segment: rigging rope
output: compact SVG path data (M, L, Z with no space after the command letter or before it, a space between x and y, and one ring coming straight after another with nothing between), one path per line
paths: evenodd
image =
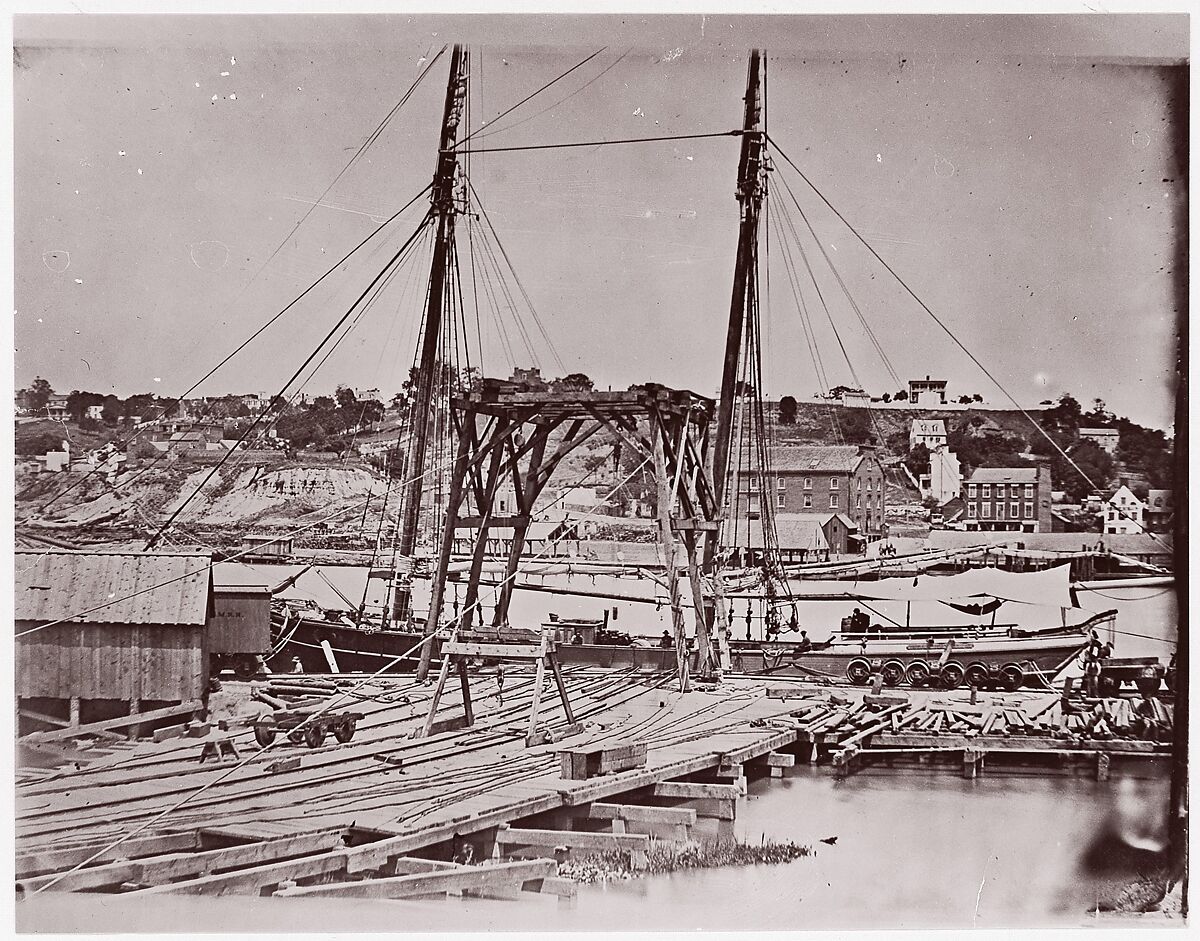
M815 185L774 139L768 136L768 142L772 146L857 239L944 332L1000 391L1008 400L1073 468L1088 485L1095 489L1100 489L1073 459L1009 392L953 331L916 293ZM1145 533L1158 544L1164 545L1155 533ZM1131 519L1134 519L1128 511L1120 510Z

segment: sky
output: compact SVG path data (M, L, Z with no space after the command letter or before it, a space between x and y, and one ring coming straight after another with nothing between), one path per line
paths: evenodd
M364 154L330 184L444 43L472 46L471 132L493 147L722 132L740 126L748 48L767 48L767 128L773 140L1023 407L1067 392L1154 427L1170 428L1177 324L1186 298L1178 238L1186 233L1186 175L1179 162L1178 63L1188 56L1186 16L441 17L437 16L71 16L14 20L15 379L22 387L41 374L59 391L181 394L431 180L445 87L448 51ZM736 243L738 141L728 138L472 155L469 176L520 282L507 275L514 303L480 294L482 336L471 341L486 374L507 376L514 365L589 374L601 389L650 380L714 395L719 381ZM879 395L911 377L947 378L951 395L978 393L1000 405L1006 398L780 157L770 177L770 219L762 230L769 286L762 313L766 394L808 396L821 387L787 272L792 260L823 375ZM206 382L197 394L279 390L415 227L427 203L419 201ZM346 385L395 392L411 364L423 309L429 249L423 244L305 386L316 394ZM589 63L488 128L501 112L600 48ZM860 321L807 230L806 217L862 316ZM484 251L460 238L461 256ZM802 275L806 257L821 293Z

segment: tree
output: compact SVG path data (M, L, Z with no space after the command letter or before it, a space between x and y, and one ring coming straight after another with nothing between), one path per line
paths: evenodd
M971 396L964 394L957 400L959 404L971 404L972 400Z
M74 390L68 396L66 406L68 415L76 424L81 423L86 416L88 408L93 405L102 404L104 400L104 396L98 393Z
M1043 412L1043 424L1049 429L1069 432L1074 436L1079 426L1082 413L1080 404L1068 393L1063 393L1060 397L1057 405Z
M840 426L843 439L849 444L861 444L870 443L873 439L873 427L865 409L845 409L844 414L840 421Z
M122 414L123 409L121 400L115 395L108 395L103 398L102 418L105 423L109 425L115 425Z
M38 376L33 382L29 388L23 391L22 395L25 407L31 411L38 412L45 409L54 390L48 381Z
M336 388L334 397L339 408L351 408L357 401L356 395L352 389L344 385L340 385Z
M910 398L907 390L902 389L897 392L892 398L896 401L906 401Z
M333 398L326 396L316 396L309 405L310 409L316 411L333 411L335 404Z
M1094 487L1103 489L1107 486L1113 470L1113 460L1107 452L1093 441L1085 439L1080 441L1069 451L1070 461L1059 455L1051 459L1052 475L1059 489L1064 490L1072 502L1081 502Z
M42 455L50 451L61 450L63 439L62 435L52 431L48 431L18 439L15 443L14 449L17 454L23 456L31 456Z
M559 385L567 389L573 389L581 391L591 391L594 387L594 383L586 374L580 373L572 373L559 380Z
M927 445L922 442L913 447L903 462L914 476L919 478L923 474L930 473L930 453Z
M889 393L884 393L882 396L882 402L886 403L890 403L892 400L892 395Z
M783 425L794 425L796 421L798 404L794 397L788 395L782 397L779 402L779 422Z
M971 402L978 402L982 403L984 401L982 395L976 393L971 396Z

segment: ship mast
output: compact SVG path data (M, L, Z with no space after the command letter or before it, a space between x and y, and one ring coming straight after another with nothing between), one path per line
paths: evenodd
M716 434L711 453L713 462L710 476L717 506L723 513L730 466L731 437L737 393L738 367L742 352L744 329L754 310L757 287L758 232L760 213L765 192L762 157L765 135L761 123L762 111L760 81L761 51L756 49L750 52L736 196L740 207L739 233L717 418ZM705 539L703 571L711 577L714 573L718 538ZM710 635L717 630L714 601L706 601L704 622ZM703 661L699 664L701 676L711 674L711 663L705 645L697 638Z
M436 220L437 230L433 250L425 318L418 363L417 387L411 414L410 433L409 480L406 485L397 550L400 557L411 561L416 542L424 486L433 394L438 375L444 300L447 276L447 261L454 241L455 225L454 187L458 167L458 155L455 149L465 101L466 84L465 61L462 47L456 44L452 51L438 155L431 193L431 214ZM397 586L393 599L393 618L400 621L408 616L411 597L411 585Z

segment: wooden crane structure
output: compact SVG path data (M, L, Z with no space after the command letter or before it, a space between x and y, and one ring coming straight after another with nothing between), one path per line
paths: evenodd
M496 591L491 624L498 631L507 626L513 588L535 505L562 460L603 428L611 432L649 465L657 483L658 538L663 553L681 681L686 684L689 667L676 552L676 536L680 537L687 557L686 568L697 612L695 628L697 647L703 653L711 646L702 613L701 551L718 536L719 522L715 488L707 470L713 401L690 392L648 383L623 392L565 391L534 391L522 383L485 378L470 393L452 399L451 415L459 443L449 489L446 523L431 592L427 631L437 630L444 602L444 591L456 529L474 531L463 604L451 628L469 630L480 606L480 580L491 529L504 526L513 533L504 574ZM508 482L516 497L515 514L500 517L493 512L497 492ZM418 677L427 675L430 655L426 653Z

